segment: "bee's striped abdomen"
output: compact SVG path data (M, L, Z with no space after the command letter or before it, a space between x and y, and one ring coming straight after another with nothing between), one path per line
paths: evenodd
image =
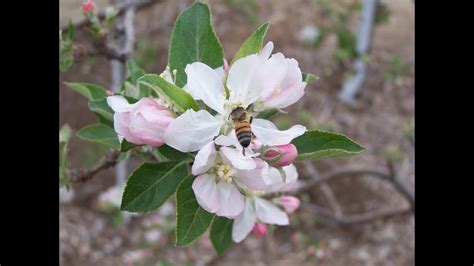
M244 148L248 147L250 145L252 137L252 131L251 133L250 123L247 121L241 121L236 124L235 129L236 135L239 142Z

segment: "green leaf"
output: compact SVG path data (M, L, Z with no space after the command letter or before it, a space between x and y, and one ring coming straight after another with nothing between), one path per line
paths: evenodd
M59 182L60 182L59 186L61 187L66 186L67 188L68 182L68 173L67 175L68 160L67 156L68 150L68 145L71 138L72 132L72 130L68 124L66 124L60 129L59 136Z
M187 78L184 70L186 65L195 62L201 62L212 68L223 66L223 62L224 54L223 49L211 25L211 15L209 5L197 2L190 7L184 10L178 17L174 25L170 39L170 44L168 60L168 64L172 72L176 69L176 86L183 87L186 83Z
M91 100L95 100L102 99L107 97L106 91L107 90L102 87L98 85L87 83L75 83L65 82L66 85L77 92L84 96L88 99Z
M183 112L189 109L199 110L199 106L197 102L193 98L190 94L175 85L168 82L162 78L158 75L154 74L147 74L138 79L138 84L140 88L145 87L151 88L156 91L159 96L163 98L175 108L182 112Z
M119 10L113 7L107 7L105 11L105 28L108 30L114 25L116 18L119 12Z
M153 164L151 163L144 163L134 171L128 179L126 187L123 196L121 206L121 210L132 212L147 212L152 211L158 208L170 197L175 193L180 183L188 174L188 166L186 161L180 162L165 162Z
M77 135L80 139L101 144L114 148L119 149L120 145L118 138L113 128L102 124L93 124L95 125L90 125L83 128L78 131Z
M176 161L189 160L193 158L187 153L184 153L177 150L167 145L163 145L156 149L156 150L159 154L163 156L167 159L169 160Z
M216 217L214 220L210 230L210 238L213 246L219 256L223 254L230 246L232 242L232 230L233 220L222 217Z
M177 208L176 237L176 245L181 246L188 245L201 236L209 227L213 219L214 215L204 210L198 203L192 188L192 183L195 177L190 175L183 180L178 189L176 194Z
M133 59L131 59L126 62L126 66L128 74L128 78L131 83L136 85L137 84L137 80L142 76L146 74L146 73L143 69L139 67Z
M124 139L123 139L120 146L120 152L126 152L131 149L135 147L139 146L141 145L137 145L129 142Z
M279 112L279 110L275 108L271 108L273 109L269 109L259 112L256 118L267 119L271 118Z
M74 55L73 46L72 40L68 38L64 39L62 36L62 32L60 32L59 48L59 67L61 72L66 72L70 67L73 63L74 59Z
M107 103L106 99L103 99L99 100L93 100L89 101L88 105L90 110L98 114L99 114L106 119L113 121L113 116L114 112L109 106Z
M68 39L72 41L75 35L76 29L73 23L72 22L71 18L68 23Z
M269 26L268 22L259 27L241 46L230 63L232 64L237 60L243 57L253 54L257 53L261 50L263 45L263 41Z
M304 134L294 139L292 142L296 147L298 151L298 155L297 160L316 160L330 158L349 156L363 152L366 148L358 144L347 137L341 134L317 130L312 131L308 131Z
M66 143L69 142L70 139L72 134L72 130L68 124L64 124L62 128L60 130L59 137L59 141L62 142Z
M308 84L313 82L319 80L319 77L313 74L309 73L302 72L303 80L303 81L308 83Z

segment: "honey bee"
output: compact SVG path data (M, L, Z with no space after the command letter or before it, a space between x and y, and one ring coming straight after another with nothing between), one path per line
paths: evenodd
M232 118L237 139L244 149L243 150L243 155L245 155L245 150L250 144L252 140L253 135L250 124L252 124L253 116L248 113L243 107L238 107L233 109L230 115L231 119Z

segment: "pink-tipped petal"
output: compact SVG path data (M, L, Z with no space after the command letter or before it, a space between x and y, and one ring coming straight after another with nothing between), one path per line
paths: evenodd
M216 183L214 177L209 175L205 174L197 177L192 184L192 188L195 194L196 199L201 207L207 211L211 213L215 213L221 208L219 194Z
M240 194L239 190L231 183L226 182L222 181L217 184L217 188L219 192L219 196L220 206L219 210L216 213L216 215L221 216L228 217L226 218L232 219L238 216L244 209L245 205L244 201L244 197Z
M214 142L210 142L202 148L197 154L194 160L194 162L192 168L192 174L197 176L198 175L205 173L207 171L214 165L216 157L216 152Z

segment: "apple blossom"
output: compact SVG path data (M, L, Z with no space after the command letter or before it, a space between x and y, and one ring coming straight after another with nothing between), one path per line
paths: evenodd
M221 133L226 135L232 130L233 122L229 114L237 107L247 108L261 98L262 88L267 88L266 81L272 79L270 71L264 75L264 67L273 47L273 43L269 42L259 54L253 54L239 59L231 66L226 79L226 73L222 67L214 69L200 62L195 62L186 66L187 82L185 89L197 100L201 100L218 114L214 116L206 110L195 111L190 109L175 119L165 131L164 138L168 145L182 152L190 152L199 150ZM304 126L296 125L287 130L280 131L271 121L255 118L252 123L252 131L259 140L265 145L281 145L290 143L292 139L301 135L307 130ZM229 97L226 96L225 87L229 89ZM177 134L181 137L176 138Z
M106 98L108 104L114 111L114 128L120 138L124 138L129 142L140 145L145 144L150 145L154 147L158 147L164 144L163 134L168 126L174 119L172 112L166 107L160 104L155 100L151 98L142 98L137 103L131 104L122 96L110 96Z
M87 14L91 12L94 12L96 9L96 5L93 0L88 0L82 4L82 9L83 13Z
M289 225L289 220L287 214L281 210L271 202L262 198L258 197L258 193L254 193L253 192L254 196L249 196L246 198L244 211L238 216L235 218L232 229L232 237L233 241L238 243L242 241L253 229L256 223L260 223L282 225Z
M268 169L268 165L260 159L252 157L249 155L245 156L236 149L229 147L220 147L219 151L216 150L214 142L210 142L197 153L192 169L192 174L197 176L192 185L197 201L202 208L211 213L229 218L234 218L244 210L244 196L240 193L239 188L261 189L265 189L269 187L264 180Z
M291 214L293 213L299 208L300 204L300 200L297 198L293 196L282 196L276 199L276 203L282 206L285 210L287 214Z
M268 225L263 223L256 223L253 228L252 233L256 238L261 238L265 236L268 232Z
M286 144L284 145L280 145L272 147L266 147L262 152L262 159L268 162L274 166L279 167L287 166L293 163L297 157L298 153L296 147L292 144Z

